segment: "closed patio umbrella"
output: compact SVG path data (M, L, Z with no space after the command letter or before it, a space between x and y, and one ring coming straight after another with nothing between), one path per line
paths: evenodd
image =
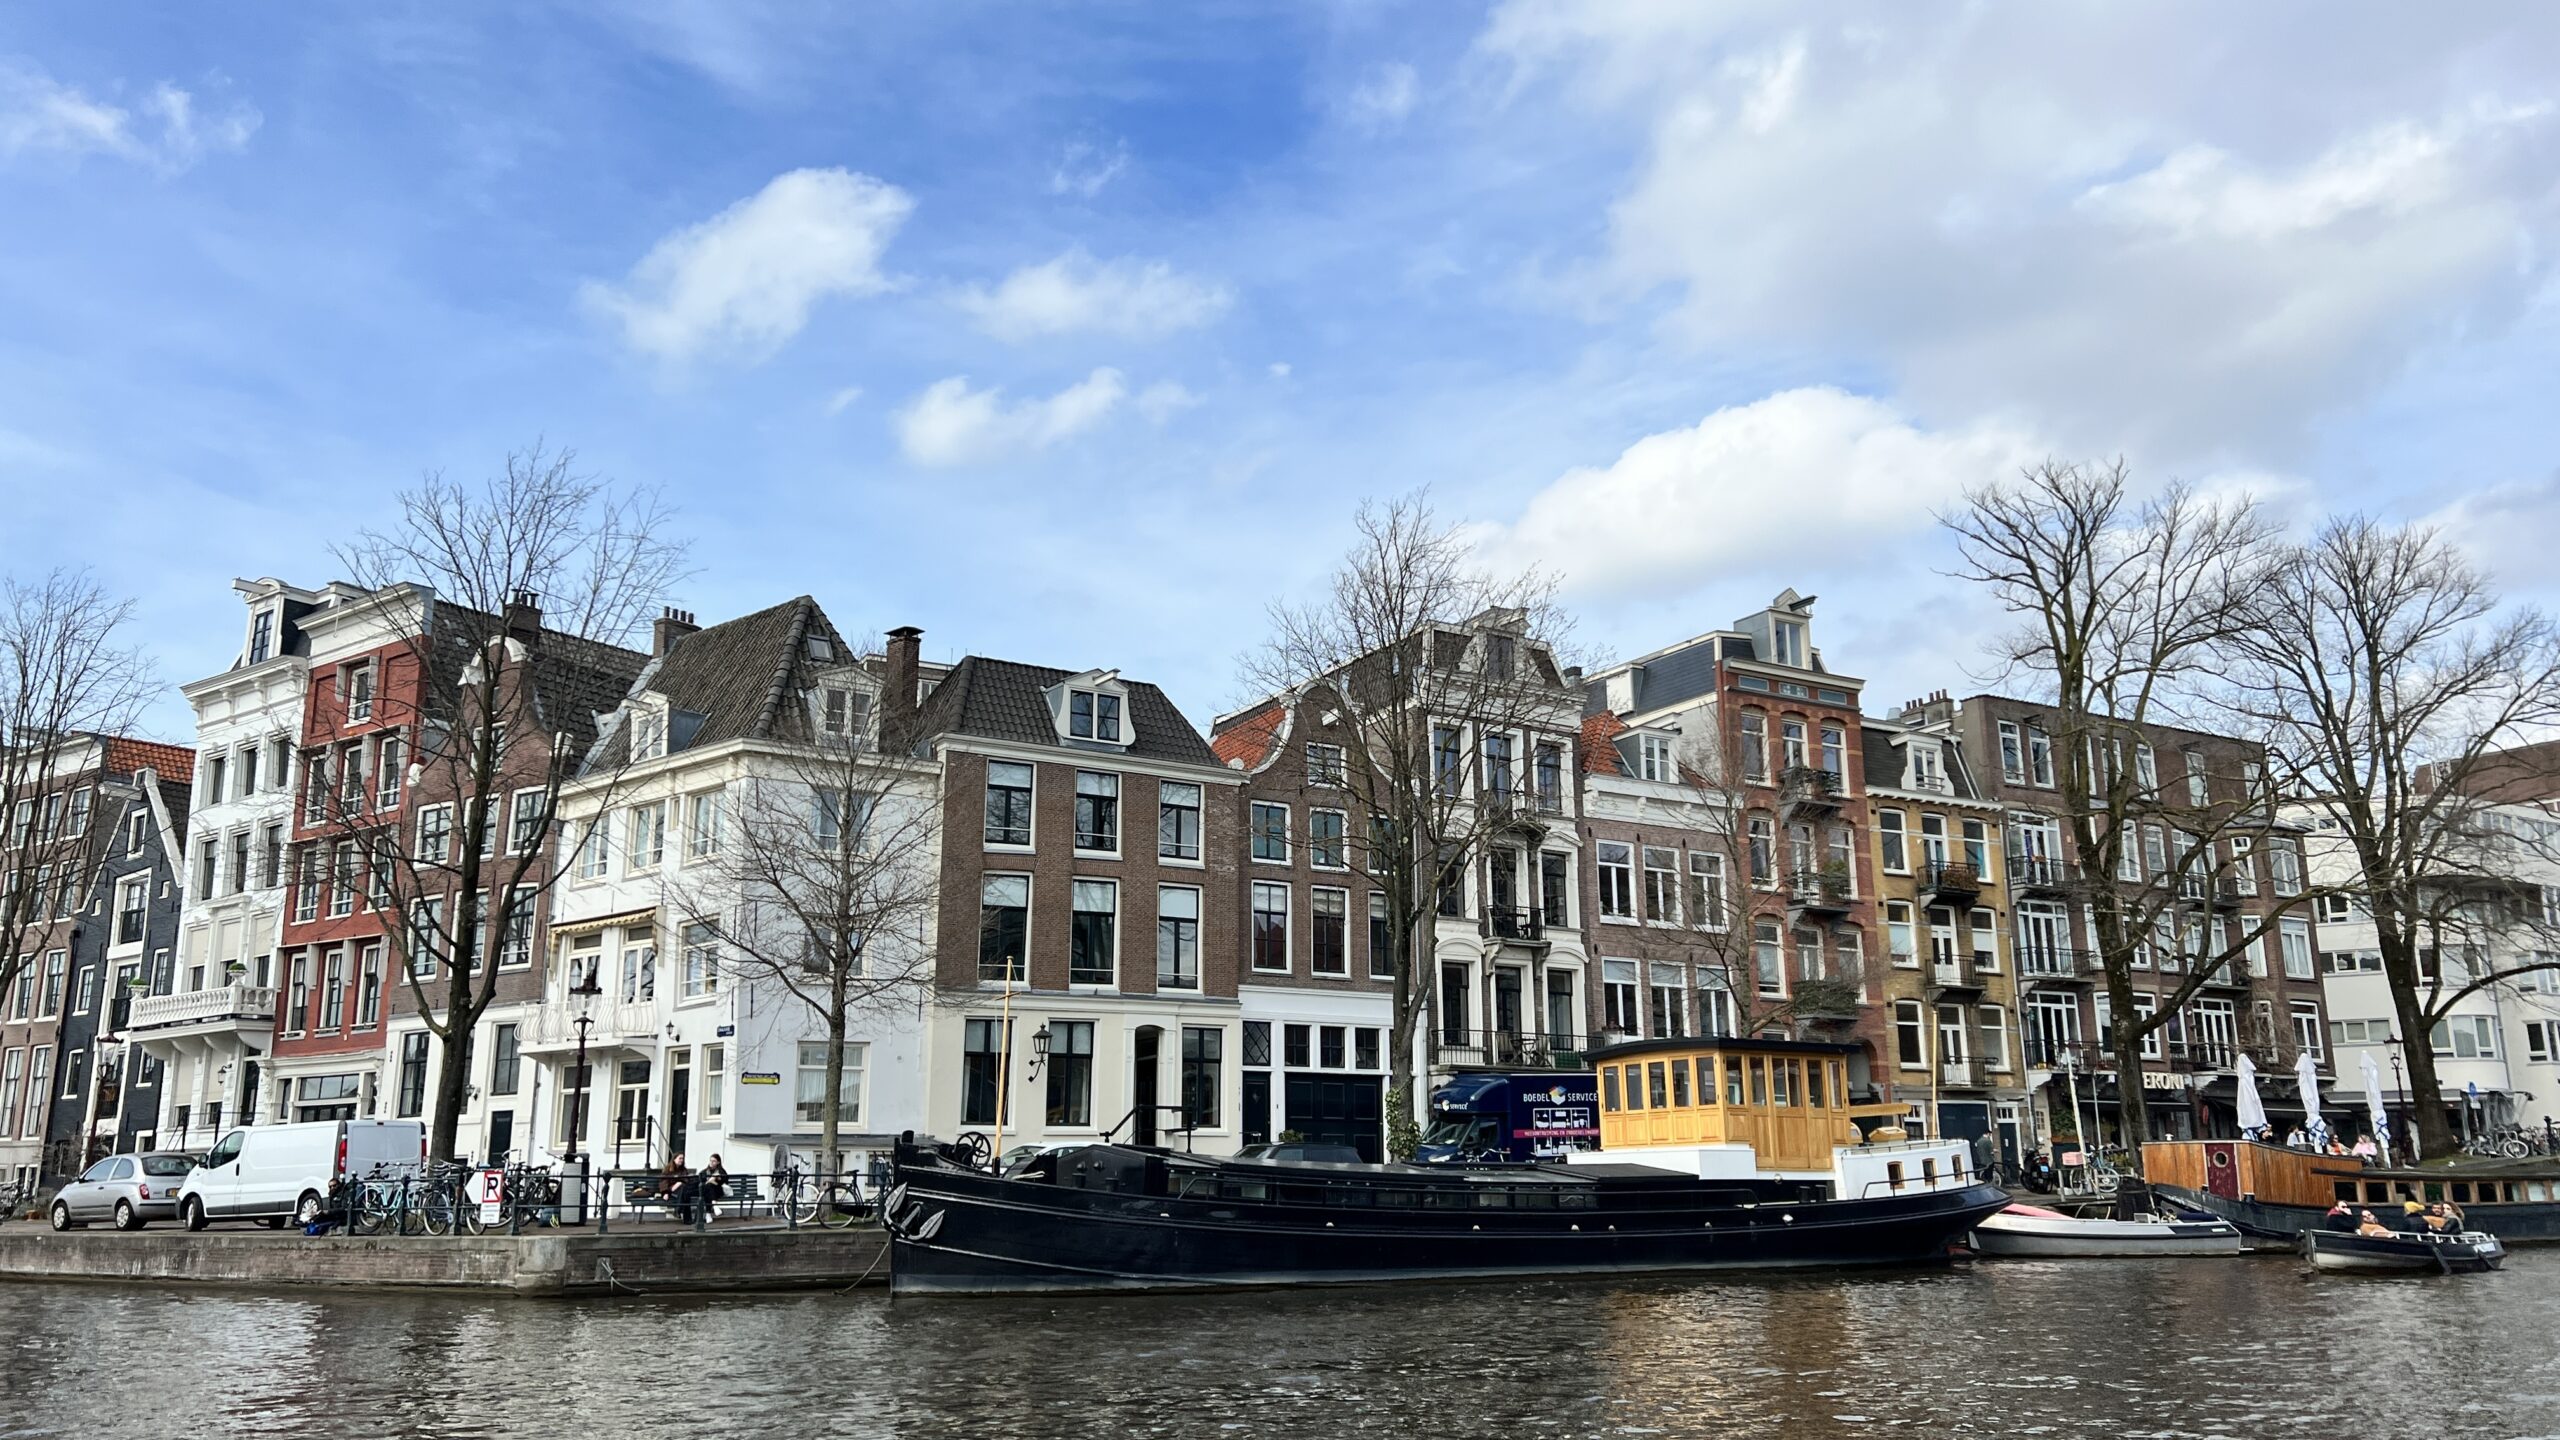
M2250 1057L2244 1054L2237 1060L2237 1119L2243 1137L2257 1138L2268 1128L2268 1121L2257 1086L2255 1066Z
M2328 1139L2327 1128L2322 1118L2316 1057L2306 1049L2298 1057L2295 1072L2306 1114L2306 1129L2315 1148L2324 1147Z
M2380 1070L2371 1052L2367 1051L2360 1057L2372 1132L2387 1162L2390 1156L2392 1143L2389 1118L2380 1083Z

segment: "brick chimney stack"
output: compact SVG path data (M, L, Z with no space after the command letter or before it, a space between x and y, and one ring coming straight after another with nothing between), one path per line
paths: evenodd
M664 657L677 641L700 630L694 613L670 606L663 609L662 616L652 623L652 656Z
M884 734L903 734L907 725L914 717L917 706L921 628L903 625L887 632L885 649L886 667L882 721Z
M543 617L537 593L527 590L519 590L508 604L503 617L505 635L529 647L537 643L541 635Z

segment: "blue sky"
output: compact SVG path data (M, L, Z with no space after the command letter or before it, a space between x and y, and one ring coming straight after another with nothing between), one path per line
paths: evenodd
M11 572L75 560L131 596L173 682L219 669L237 638L232 576L332 577L329 553L426 469L473 476L539 436L619 481L663 486L697 547L683 601L709 621L809 590L848 628L922 624L929 652L1119 667L1166 684L1201 723L1227 702L1270 597L1303 593L1338 553L1357 502L1425 484L1496 562L1555 566L1595 659L1637 652L1733 620L1787 585L1822 596L1816 635L1833 667L1869 678L1874 708L1968 680L1983 611L1951 582L1929 511L2027 458L2127 455L2145 477L2254 489L2297 520L2344 507L2442 522L2524 598L2551 599L2560 344L2560 22L2534 6L2446 15L2379 6L1798 7L1574 1L821 6L704 4L20 7L0 19L0 466Z

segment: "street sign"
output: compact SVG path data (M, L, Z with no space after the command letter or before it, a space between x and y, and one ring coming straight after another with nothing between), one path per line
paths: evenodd
M778 1072L743 1072L739 1078L741 1084L762 1086L779 1084L780 1077Z
M734 1024L721 1024L716 1027L715 1033L717 1037L725 1038L734 1036L735 1030Z
M483 1224L496 1224L502 1220L504 1193L504 1170L492 1168L476 1171L472 1184L472 1198L478 1207L479 1217Z

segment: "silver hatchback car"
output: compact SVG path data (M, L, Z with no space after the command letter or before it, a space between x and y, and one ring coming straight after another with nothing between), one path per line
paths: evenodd
M48 1210L52 1226L57 1232L96 1221L109 1221L119 1230L137 1230L153 1219L175 1219L180 1182L197 1166L197 1157L179 1152L150 1152L105 1157L58 1191Z

